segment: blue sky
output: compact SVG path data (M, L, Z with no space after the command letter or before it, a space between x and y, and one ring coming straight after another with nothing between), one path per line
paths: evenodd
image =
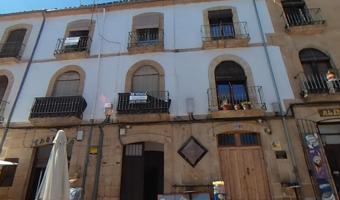
M61 8L78 6L81 4L80 3L84 5L88 4L92 4L94 0L0 0L0 14L16 12L34 10L46 9ZM111 2L115 0L95 0L95 3L102 3Z

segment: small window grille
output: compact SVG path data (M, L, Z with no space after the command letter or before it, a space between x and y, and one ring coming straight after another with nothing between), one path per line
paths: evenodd
M244 134L241 134L240 137L241 145L258 145L260 144L258 134L254 133L248 133Z
M234 146L236 144L235 135L233 134L219 134L218 137L218 145L221 146Z
M143 154L143 144L132 144L125 146L125 156L142 156Z

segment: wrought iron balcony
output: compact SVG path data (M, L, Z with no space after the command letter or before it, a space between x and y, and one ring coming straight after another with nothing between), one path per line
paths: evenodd
M0 58L6 58L13 57L17 59L20 59L23 53L24 47L25 45L20 42L9 42L5 43L1 43L0 46Z
M219 40L236 39L249 39L249 34L247 28L247 23L245 22L233 22L235 23L215 24L207 25L203 25L201 30L202 36L202 40L205 41Z
M87 105L86 101L85 100L82 96L65 96L63 97L40 97L36 98L31 110L30 116L31 120L33 118L58 117L75 117L81 119L84 111Z
M308 97L309 94L322 94L320 93L327 94L327 93L332 94L338 92L340 92L340 79L336 78L332 80L328 80L326 74L317 73L313 74L312 73L308 74L302 72L295 76L295 78L299 80L301 93L300 93L302 97ZM339 69L336 74L338 75L335 77L339 77Z
M246 88L247 91L243 92L240 90L236 89L229 92L225 94L218 94L216 88L209 88L207 92L208 94L209 111L226 110L242 110L257 109L261 109L266 110L266 105L264 101L263 95L263 91L262 86L251 86Z
M283 12L281 16L282 16L286 24L286 29L290 28L289 27L299 26L314 25L323 24L326 22L321 14L321 9L319 8L306 9L302 8L297 8L293 6L291 6L284 8L285 11Z
M141 29L136 31L130 32L129 33L129 37L128 48L139 47L158 46L163 47L164 37L164 33L163 29L153 28L151 29Z
M169 92L167 91L151 91L153 92L137 93L119 93L118 99L117 112L120 114L128 114L149 113L169 113L170 103L171 105L171 99L169 99Z
M83 36L79 37L71 37L59 38L57 42L55 51L54 53L55 55L60 54L66 53L83 52L89 52L92 40L91 37L87 36Z

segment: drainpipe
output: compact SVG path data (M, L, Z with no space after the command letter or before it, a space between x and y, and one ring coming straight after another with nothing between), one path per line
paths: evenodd
M21 93L25 82L34 57L37 47L39 43L40 38L45 24L46 19L45 12L46 14L46 10L44 10L40 13L42 13L43 20L41 24L39 32L33 49L28 63L26 68L21 82L16 96L14 100L13 105L10 111L3 134L0 144L0 153L2 153L3 146L8 133L11 120L16 106Z
M99 182L101 168L102 154L103 150L103 146L104 132L103 128L110 120L110 118L108 116L98 127L100 132L99 135L98 149L97 156L96 167L95 174L95 178L92 195L92 200L96 200L97 199Z
M262 42L264 46L265 56L266 54L266 60L269 67L271 78L274 86L275 94L276 98L279 103L279 107L281 115L281 119L284 129L284 133L287 140L289 154L290 154L292 164L293 168L293 173L295 174L296 180L299 184L300 182L300 178L298 172L298 170L295 157L292 146L292 141L289 134L288 128L287 121L286 117L282 114L283 112L283 107L281 102L281 98L278 87L277 81L273 70L273 66L271 62L268 50L267 41L266 43L263 27L260 18L258 8L256 2L256 0L253 0L253 3L256 15L258 25L260 30Z
M91 126L87 143L87 150L84 162L84 169L81 186L82 190L81 189L82 192L81 199L84 199L85 190L87 174L89 159L91 144L92 140L93 132L94 121L97 104L99 93L98 89L100 72L101 59L101 55L103 38L102 36L100 42L99 46L99 50L97 60L97 64L98 66L96 74L97 79L96 86L95 99L93 107L91 113ZM95 176L94 190L92 193L92 199L96 199L96 195L95 197L94 194L95 192L97 196L97 190L95 191L96 184L98 186L99 177L98 180ZM106 12L105 8L103 8L103 19L102 30L98 30L104 32L104 27ZM96 177L98 172L99 174L101 169L97 169L98 167L98 160L102 161L101 160L101 157L99 160L99 153L98 151L97 158L96 171ZM101 127L100 129L101 124L99 127L100 132L99 139L99 144L101 139L102 141L103 139L104 138L100 139L103 135ZM101 35L100 31L98 35ZM99 168L100 168L100 162L99 164ZM95 11L96 10L92 11L95 12Z

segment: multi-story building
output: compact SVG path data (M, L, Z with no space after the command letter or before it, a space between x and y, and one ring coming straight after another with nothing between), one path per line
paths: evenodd
M212 181L224 180L227 199L256 199L315 198L321 193L315 188L308 172L309 161L305 154L294 116L285 113L301 107L289 107L289 103L298 98L297 85L292 77L295 66L288 65L290 49L282 49L287 45L278 38L281 34L285 38L302 36L290 36L278 22L276 4L262 0L213 1L209 0L155 0L151 1L127 1L74 8L6 14L0 16L0 81L2 100L3 127L1 131L1 158L20 163L16 166L3 167L0 177L0 199L33 199L44 172L51 147L51 143L57 129L64 129L69 140L68 152L71 187L81 187L86 199L103 199L146 200L157 199L157 194L181 193L188 191L212 193Z
M267 1L275 32L275 34L268 34L268 40L271 45L279 46L283 56L290 82L292 86L295 98L295 101L289 103L290 107L289 109L297 120L300 135L309 169L314 191L320 196L325 195L325 191L324 187L325 183L332 184L339 194L340 186L340 158L337 152L340 150L340 135L339 112L340 104L339 87L340 89L339 72L340 59L339 50L339 33L338 14L336 10L340 8L340 2L335 1L291 0L284 0L280 1ZM307 143L314 140L320 144L313 148Z

